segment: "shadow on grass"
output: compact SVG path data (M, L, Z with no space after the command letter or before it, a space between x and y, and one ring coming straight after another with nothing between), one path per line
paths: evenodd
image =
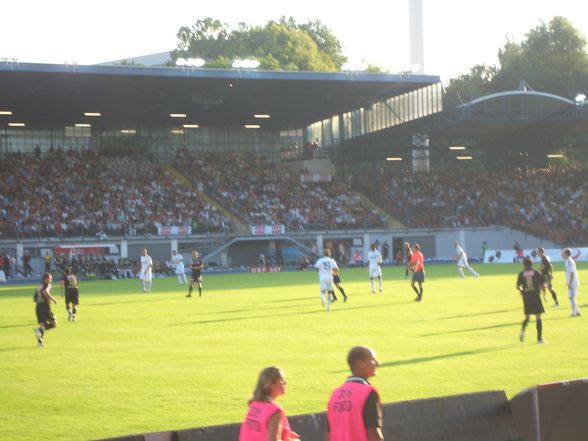
M393 361L383 362L380 364L380 368L392 367L415 364L432 362L440 360L468 356L500 351L520 346L520 343L513 343L499 346L489 347L463 351L427 356L404 359ZM337 374L348 372L348 370L331 371Z
M365 309L378 308L382 306L378 305L365 305L367 306L346 307L343 309L332 309L329 313L322 309L316 309L304 311L299 311L288 313L279 314L273 313L275 314L251 315L238 317L206 320L200 320L189 322L177 323L172 326L185 326L202 324L206 324L227 322L258 319L271 318L306 315L313 314L336 314L341 311Z
M24 324L20 324L4 325L0 325L0 329L18 328L30 326L32 325L30 323L26 323ZM33 323L32 320L31 323Z
M467 318L472 317L489 315L505 313L520 310L520 308L512 308L510 309L506 309L490 311L476 313L470 314L462 314L444 317L425 319L415 320L415 322L424 322L435 321L450 320L462 318Z

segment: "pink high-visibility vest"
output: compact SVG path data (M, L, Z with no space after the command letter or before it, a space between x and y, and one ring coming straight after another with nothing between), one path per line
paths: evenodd
M374 387L368 384L350 381L334 390L328 403L327 413L330 430L330 441L367 441L367 430L363 418L363 412L367 399L372 391L378 392Z
M248 411L240 428L239 441L267 441L267 429L269 421L276 411L279 411L281 416L282 433L279 439L285 441L291 441L291 429L284 411L279 405L274 402L263 402L255 401L250 403Z

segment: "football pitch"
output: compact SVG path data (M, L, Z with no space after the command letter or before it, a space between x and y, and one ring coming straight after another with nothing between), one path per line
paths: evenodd
M46 348L36 348L33 285L0 286L0 438L7 440L81 440L241 421L260 369L270 365L282 366L288 380L287 394L279 400L290 415L324 410L330 393L348 374L345 358L351 345L367 344L376 350L381 366L372 383L379 389L383 403L484 390L506 390L509 397L534 384L588 376L588 316L571 318L561 263L557 263L554 284L562 307L554 309L550 294L544 319L544 345L537 345L534 318L529 325L525 343L518 342L523 302L514 288L520 265L473 265L483 276L459 278L454 265L428 265L423 303L412 302L415 297L401 267L384 267L384 293L371 295L367 273L364 269L342 269L341 277L350 301L343 303L341 294L330 313L321 308L317 275L314 271L255 274L205 275L203 298L185 298L186 286L179 286L176 278L155 279L152 294L142 294L139 280L81 282L78 322L68 322L57 282L52 292L59 302L53 308L60 325L46 334ZM579 303L587 315L588 288L580 287ZM579 264L580 281L588 281L588 264Z

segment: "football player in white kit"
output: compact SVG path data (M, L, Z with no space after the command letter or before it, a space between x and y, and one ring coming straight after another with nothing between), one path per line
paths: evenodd
M460 245L458 241L455 241L454 244L456 251L456 255L454 259L457 263L458 274L463 278L465 275L463 270L464 266L470 273L476 277L479 277L479 273L478 273L469 265L467 255Z
M562 252L562 257L565 261L566 284L568 289L568 293L570 301L572 312L571 316L576 317L581 316L577 299L579 286L580 285L575 261L574 260L571 255L572 254L571 249L567 248Z
M334 294L333 283L333 270L338 271L339 269L335 260L331 258L331 251L328 249L324 249L324 256L317 260L315 267L319 274L319 278L321 294L321 302L325 307L325 295L326 297L326 310L330 312L331 299Z
M371 243L371 249L368 253L367 257L368 263L368 269L370 280L371 288L371 292L375 293L374 279L378 277L379 283L379 292L382 292L382 276L381 265L383 260L380 252L377 248L375 243Z
M147 249L143 249L143 254L140 259L141 265L140 278L143 290L143 292L147 293L151 293L153 263L151 258L148 254Z
M183 261L183 256L175 251L177 250L172 250L171 262L174 268L175 268L175 272L178 278L179 285L187 284L187 279L185 273L185 267Z

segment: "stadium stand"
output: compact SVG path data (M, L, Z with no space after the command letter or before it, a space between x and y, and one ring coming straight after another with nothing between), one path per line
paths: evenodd
M297 183L288 172L279 169L264 156L240 153L219 154L215 153L204 153L197 156L185 148L178 151L175 163L176 168L189 178L197 188L204 189L237 216L252 225L268 225L283 224L290 230L350 229L379 228L387 226L387 220L378 211L363 204L358 195L348 190L345 185L338 183Z
M519 169L499 171L462 171L451 173L385 173L379 176L355 175L352 180L354 188L363 192L407 226L414 228L446 228L499 225L512 227L561 244L579 244L588 241L588 168L578 165L523 170Z

